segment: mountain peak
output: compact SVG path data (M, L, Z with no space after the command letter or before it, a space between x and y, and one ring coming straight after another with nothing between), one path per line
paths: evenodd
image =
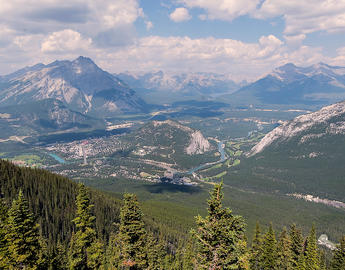
M95 64L91 58L83 56L79 56L79 57L72 61L72 63L88 64L92 64L95 65Z

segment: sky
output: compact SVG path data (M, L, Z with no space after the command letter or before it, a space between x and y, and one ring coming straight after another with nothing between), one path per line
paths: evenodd
M7 74L25 66L67 59L71 60L81 55L89 57L102 68L110 72L117 73L126 71L140 73L162 70L166 72L210 72L227 74L236 81L257 79L278 66L291 62L301 66L306 66L322 62L332 65L345 66L345 0L116 0L0 0L0 74Z

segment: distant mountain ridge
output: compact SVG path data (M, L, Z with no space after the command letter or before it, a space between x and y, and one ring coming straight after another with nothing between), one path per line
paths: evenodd
M114 75L119 78L135 89L140 90L144 89L154 91L171 91L185 94L186 95L208 95L224 93L230 93L240 88L245 82L239 83L234 82L230 77L230 75L222 74L200 72L192 73L184 73L174 74L161 71L156 72L151 72L140 75L136 75L128 72Z
M246 105L255 104L259 105L262 104L271 105L275 104L282 105L313 105L318 107L340 101L345 99L345 67L336 66L332 66L322 63L317 64L307 67L299 67L290 63L275 69L268 75L248 85L243 87L228 97L232 102Z
M89 58L81 56L72 61L56 61L47 65L41 64L25 68L11 74L1 77L0 96L0 106L16 105L36 101L47 99L56 99L61 101L73 110L103 117L108 117L120 112L140 112L145 110L146 103L139 98L133 90L120 80L109 73L101 69Z

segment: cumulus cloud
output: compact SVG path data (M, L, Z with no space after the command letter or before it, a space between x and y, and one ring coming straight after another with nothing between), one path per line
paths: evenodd
M191 17L187 9L182 7L178 8L176 8L169 16L171 20L175 22L179 22L186 21L191 19Z
M90 46L92 42L90 38L84 39L81 34L77 32L70 29L65 29L65 30L53 33L46 38L43 42L41 46L41 51L45 53L51 53L64 52L80 50L87 50Z
M187 37L166 37L152 36L139 39L136 44L120 49L115 52L108 52L104 58L100 58L99 62L106 68L113 70L115 72L120 72L124 70L141 71L164 70L179 72L198 71L228 73L235 79L239 80L246 79L254 79L266 72L268 72L274 67L290 62L294 62L298 64L307 64L311 61L318 62L323 60L320 49L315 49L308 47L304 47L292 52L289 51L283 41L272 35L267 36L263 36L255 43L247 43L231 39L204 38L194 39ZM109 60L114 58L114 62Z
M283 16L286 23L285 33L288 35L295 35L306 34L321 30L329 32L344 30L345 28L345 1L339 1L311 0L304 1L296 0L283 1L281 0L266 0L262 5L260 9L255 12L254 16L258 18L265 18Z
M260 2L260 0L212 0L213 1L207 0L181 0L178 2L182 3L189 8L201 8L207 10L207 15L202 18L214 19L218 19L230 21L240 16L245 15L254 11Z
M68 1L54 0L45 1L37 0L0 0L0 13L1 23L19 35L25 35L42 34L49 35L52 33L62 31L66 29L73 29L83 35L96 40L97 36L102 33L103 41L107 39L103 37L108 33L112 35L117 31L121 33L130 30L135 34L134 27L131 27L138 18L144 17L143 11L139 5L138 0L100 0L96 1L92 0L72 0Z
M202 19L216 19L230 21L238 17L245 15L251 16L258 19L263 19L281 17L285 20L285 34L288 36L297 36L302 34L306 34L318 31L323 31L332 32L345 30L345 1L308 0L304 1L296 0L268 0L264 1L258 0L244 0L240 1L236 0L179 0L178 2L183 4L189 8L200 8L205 10L206 14L202 14L198 17Z

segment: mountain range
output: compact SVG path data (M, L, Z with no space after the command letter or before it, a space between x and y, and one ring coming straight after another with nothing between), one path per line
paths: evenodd
M146 103L136 95L136 93L120 80L109 73L101 69L89 58L81 56L72 61L56 61L47 65L39 64L19 70L13 73L0 78L0 107L23 104L48 99L54 99L59 100L70 109L85 114L101 117L110 117L117 113L138 112L145 111Z
M275 69L270 73L262 78L254 82L243 87L234 93L224 97L233 104L238 105L278 105L290 105L303 107L308 106L314 106L321 107L345 99L345 67L336 66L332 66L322 63L317 64L307 67L298 67L290 63Z
M138 94L144 98L152 100L156 95L158 100L163 95L166 101L168 96L174 101L185 98L194 98L196 99L212 97L227 93L232 93L237 90L242 86L246 84L246 81L237 83L231 79L231 75L227 74L221 74L201 72L192 73L178 73L174 74L168 72L159 71L155 72L151 72L138 75L130 72L115 74L115 76L130 85Z

